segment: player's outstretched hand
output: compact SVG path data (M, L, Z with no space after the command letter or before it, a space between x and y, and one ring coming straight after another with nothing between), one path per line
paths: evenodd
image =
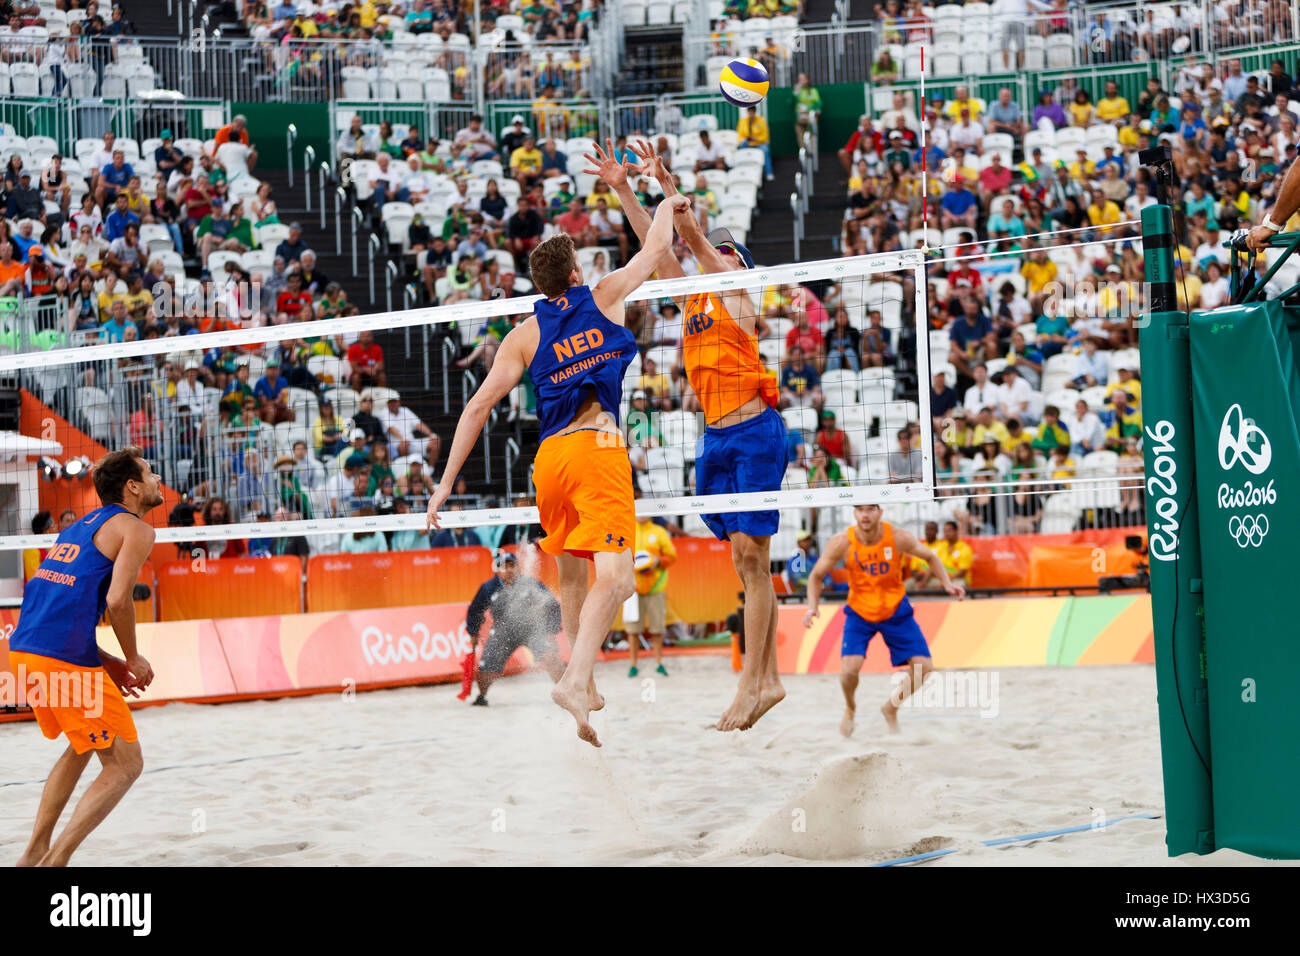
M114 684L124 696L136 697L140 696L135 687L135 680L125 661L101 651L102 666Z
M627 173L626 167L616 159L612 140L607 139L606 148L602 149L599 143L593 142L592 153L584 153L584 157L590 165L583 173L596 175L604 181L612 188L626 183Z
M949 581L945 588L946 592L950 595L959 599L963 599L966 592L963 585L955 582Z
M439 484L434 490L429 499L426 516L426 533L436 530L442 530L438 515L443 504L449 496L450 491Z
M629 148L641 161L638 168L642 174L649 175L661 182L668 177L667 169L664 165L662 157L658 155L653 145L644 139L629 144Z
M808 629L811 627L819 613L817 608L810 607L805 613L802 623L804 628Z

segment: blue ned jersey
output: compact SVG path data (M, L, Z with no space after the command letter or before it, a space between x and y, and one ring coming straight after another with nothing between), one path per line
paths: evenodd
M588 388L592 389L602 408L619 422L624 374L637 350L636 338L629 330L610 321L594 303L590 288L575 285L555 299L536 302L535 308L540 334L539 344L529 368L536 392L538 416L543 440L569 424L586 398Z
M40 655L86 667L102 666L96 641L96 626L104 611L114 565L93 543L93 537L109 518L129 511L120 504L112 504L94 510L61 533L30 581L26 584L18 623L10 638L10 650Z

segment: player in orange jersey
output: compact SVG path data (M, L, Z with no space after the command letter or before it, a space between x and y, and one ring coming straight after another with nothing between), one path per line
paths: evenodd
M849 574L849 590L842 644L841 683L847 707L840 725L841 734L850 737L854 728L856 689L868 642L879 631L889 649L893 667L908 666L902 678L881 710L891 733L898 733L898 710L904 700L920 687L933 669L929 647L917 623L905 591L905 578L910 564L905 555L923 559L948 594L961 598L966 593L962 585L951 581L941 560L911 533L881 520L882 513L879 505L867 504L854 507L855 524L831 538L808 579L808 608L803 623L807 629L817 616L822 579L842 560Z
M697 449L695 492L702 495L728 495L777 491L785 474L786 427L775 407L780 396L775 376L766 368L758 352L755 332L758 314L747 291L734 291L694 294L678 305L683 314L682 359L685 371L708 425ZM717 730L747 730L785 695L776 666L776 598L770 575L770 540L780 525L778 510L703 514L702 518L718 539L731 542L733 561L745 589L745 627L747 649L735 699L719 719ZM724 229L705 235L695 216L687 212L676 215L674 224L704 273L722 273L753 268L753 256ZM626 183L626 176L608 156L596 150L594 170L615 188L629 222L640 236L649 218ZM668 200L678 195L670 175L651 145L641 140L631 148L642 161L637 170L658 180ZM680 265L672 259L659 274L663 279L682 275Z

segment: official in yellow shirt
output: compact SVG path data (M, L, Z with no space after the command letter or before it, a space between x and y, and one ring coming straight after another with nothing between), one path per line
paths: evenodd
M648 519L640 519L637 525L634 559L637 605L637 620L627 620L625 613L624 628L628 635L630 658L629 677L636 677L638 673L637 661L640 635L647 634L654 652L657 673L667 676L662 661L663 638L666 628L666 590L668 582L668 569L678 558L668 530ZM640 498L640 490L634 487L634 498Z
M970 545L959 537L957 524L951 520L944 523L943 538L931 547L933 552L939 557L952 581L969 587L971 570L974 558L973 550Z

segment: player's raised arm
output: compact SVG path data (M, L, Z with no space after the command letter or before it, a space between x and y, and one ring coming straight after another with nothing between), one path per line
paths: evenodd
M142 521L124 521L123 538L118 550L106 599L107 616L123 653L123 660L133 679L131 687L145 690L154 677L150 664L139 653L137 644L134 590L144 563L148 560L155 538L154 529Z
M847 532L839 532L828 541L825 551L818 559L810 573L807 586L808 609L803 618L804 627L809 628L818 615L822 581L833 568L845 558L849 545Z
M612 321L621 325L625 298L646 281L655 270L659 259L671 249L674 219L684 210L689 217L690 202L685 196L675 196L661 202L641 249L624 267L605 276L593 291L593 298L598 308Z
M894 532L896 545L903 552L926 561L932 573L937 577L948 594L961 599L965 594L965 589L962 585L951 580L944 565L937 555L910 532L895 527Z
M491 370L464 408L458 423L441 480L430 497L427 510L426 531L440 528L438 512L451 493L458 473L480 437L493 407L504 398L519 384L527 364L524 350L529 341L538 338L538 329L535 319L530 318L507 334L496 354Z
M610 186L619 199L622 210L640 242L644 244L653 222L652 216L644 207L632 189L627 177L629 167L615 160L612 142L607 139L606 148L602 150L598 143L593 145L594 153L584 154L584 158L592 165L583 172L597 175ZM669 249L659 260L656 269L660 278L676 278L685 275L672 253L670 244ZM645 159L641 151L633 149L636 154Z
M675 218L674 224L678 233L687 244L700 267L703 273L715 273L729 271L722 256L708 240L696 217L689 210ZM672 175L660 160L655 165L654 172L664 192L665 200L679 194L672 180Z

